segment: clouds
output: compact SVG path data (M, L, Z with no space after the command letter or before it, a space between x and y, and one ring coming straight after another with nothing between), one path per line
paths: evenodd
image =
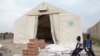
M13 27L14 21L19 17L17 16L22 16L20 15L24 13L23 10L24 12L23 8L17 5L14 0L8 0L10 1L4 0L0 0L0 25L1 29L0 27L0 32L13 31Z
M69 0L71 1L67 1L66 5L61 5L63 6L58 5L61 7L67 10L67 11L71 11L70 12L75 14L79 16L81 18L83 31L86 32L87 29L92 26L97 22L100 20L100 15L99 17L100 13L100 1L98 0ZM74 1L75 1L75 2L74 3ZM63 4L64 4L64 3L63 2ZM68 4L67 5L67 3L68 3Z
M100 20L100 0L44 0L47 2L61 8L65 9L65 10L77 15L81 18L83 31L86 32L87 29L93 25L98 21ZM6 0L0 0L0 28L1 26L0 32L12 31L13 31L13 27L14 21L22 15L24 14L35 7L40 4L43 0L8 0L10 1ZM6 28L9 27L8 29ZM2 28L2 31L1 30Z

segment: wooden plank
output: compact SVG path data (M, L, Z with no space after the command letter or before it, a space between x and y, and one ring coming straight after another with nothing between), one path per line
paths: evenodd
M27 15L30 16L36 16L43 15L47 15L50 14L48 15L53 14L59 14L59 12L44 12L46 13L42 12L44 13L39 13Z

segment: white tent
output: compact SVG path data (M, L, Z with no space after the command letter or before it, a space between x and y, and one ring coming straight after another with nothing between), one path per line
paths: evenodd
M79 17L68 12L64 10L57 7L51 5L47 3L41 3L41 4L27 13L20 18L15 21L15 28L14 39L14 43L21 43L25 44L30 40L28 39L36 38L38 25L39 22L38 19L40 15L49 15L50 19L51 28L51 32L54 43L63 43L67 44L71 46L71 45L75 45L76 43L76 37L78 36L82 36L81 27L81 23ZM46 18L45 19L46 21Z

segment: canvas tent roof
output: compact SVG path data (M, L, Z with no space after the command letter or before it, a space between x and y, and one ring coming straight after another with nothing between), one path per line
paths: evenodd
M24 43L24 44L28 42L28 39L32 38L36 38L37 29L38 23L38 16L41 15L45 15L49 14L50 18L51 26L51 31L54 42L64 43L72 45L75 45L76 43L76 37L78 36L82 36L81 25L81 23L79 17L71 13L67 12L64 10L54 6L47 3L41 3L41 4L27 13L20 18L15 21L15 31L14 42L17 43ZM39 12L39 10L48 10L45 12ZM56 37L56 41L55 39Z
M27 13L24 15L35 15L33 16L40 15L47 14L51 14L55 13L54 14L62 12L60 13L67 13L69 15L77 16L67 11L65 11L65 10L52 5L45 2L44 2L42 3L36 7L31 10ZM39 10L48 10L48 12L40 13Z

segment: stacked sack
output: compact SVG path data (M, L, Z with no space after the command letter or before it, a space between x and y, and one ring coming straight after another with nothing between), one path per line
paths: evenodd
M41 49L45 48L45 40L43 39L38 39L40 40L36 39L29 39L29 43L27 43L27 48L24 48L22 51L22 55L25 56L37 56L39 52L39 47Z
M45 40L44 39L40 39L38 40L40 49L46 48L45 47Z
M28 48L24 48L22 51L22 55L24 56L28 56Z
M27 42L28 52L28 56L37 56L39 52L39 48L38 41L37 39L30 39L28 44Z
M24 56L37 56L39 52L39 48L38 41L37 39L31 39L30 39L28 44L27 42L27 48L24 48L22 53L23 55Z

